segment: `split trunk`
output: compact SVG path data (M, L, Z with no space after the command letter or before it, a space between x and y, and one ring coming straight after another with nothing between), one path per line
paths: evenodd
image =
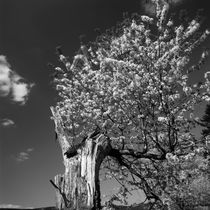
M96 137L98 138L87 138L80 147L77 148L72 157L66 157L69 156L65 154L73 145L69 144L68 137L63 128L61 123L61 119L55 109L51 108L53 114L53 118L55 123L55 128L58 138L59 144L61 148L63 157L63 161L65 168L64 174L55 176L54 182L51 181L56 189L56 206L58 209L81 210L86 210L84 209L92 210L101 209L100 185L99 180L99 174L100 166L103 160L107 155L111 148L110 143L106 137L101 134Z

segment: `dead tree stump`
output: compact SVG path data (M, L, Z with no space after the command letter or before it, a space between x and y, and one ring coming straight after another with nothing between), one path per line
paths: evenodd
M86 209L90 210L100 209L101 207L100 189L99 176L100 165L109 152L111 148L109 140L102 134L100 134L95 138L86 138L82 145L77 148L76 155L69 158L67 157L66 153L71 146L68 140L68 137L63 128L61 123L61 119L58 113L54 108L50 108L53 114L53 118L55 123L55 129L58 136L58 141L62 151L63 157L63 162L65 167L65 171L63 175L59 175L55 176L54 183L52 180L51 182L56 189L56 207L59 209L80 210L84 210Z

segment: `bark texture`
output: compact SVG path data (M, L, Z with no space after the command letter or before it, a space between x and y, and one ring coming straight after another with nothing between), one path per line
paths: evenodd
M78 148L75 156L68 158L65 154L70 147L72 147L71 143L68 141L68 137L65 132L62 126L60 117L54 108L50 108L53 114L53 118L55 122L55 130L58 136L58 141L62 151L63 157L63 162L65 167L65 171L63 175L57 175L52 183L56 189L56 207L59 209L82 210L89 209L100 209L100 191L99 174L100 166L103 160L107 155L111 149L110 143L108 139L102 134L98 135L97 138L87 138L83 144Z

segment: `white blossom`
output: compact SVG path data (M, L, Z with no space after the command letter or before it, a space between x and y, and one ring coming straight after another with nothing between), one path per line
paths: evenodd
M158 117L158 121L161 122L167 122L167 118L165 117L160 117L162 116Z
M205 73L204 78L208 81L210 81L210 71L209 71Z
M147 16L141 16L142 21L145 22L152 23L153 22L153 18L151 18Z

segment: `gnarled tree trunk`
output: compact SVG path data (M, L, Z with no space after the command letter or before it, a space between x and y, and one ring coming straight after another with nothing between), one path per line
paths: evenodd
M100 166L103 160L107 155L111 148L109 140L102 134L98 135L97 138L87 138L77 149L76 153L72 157L68 157L64 154L73 146L68 142L68 137L64 130L61 123L61 119L58 113L54 108L50 108L53 114L53 118L55 123L55 129L58 136L58 140L62 151L63 157L63 162L65 167L65 171L63 175L59 175L55 176L55 180L51 182L56 189L56 205L58 209L82 210L89 209L100 209L100 191L99 174Z

